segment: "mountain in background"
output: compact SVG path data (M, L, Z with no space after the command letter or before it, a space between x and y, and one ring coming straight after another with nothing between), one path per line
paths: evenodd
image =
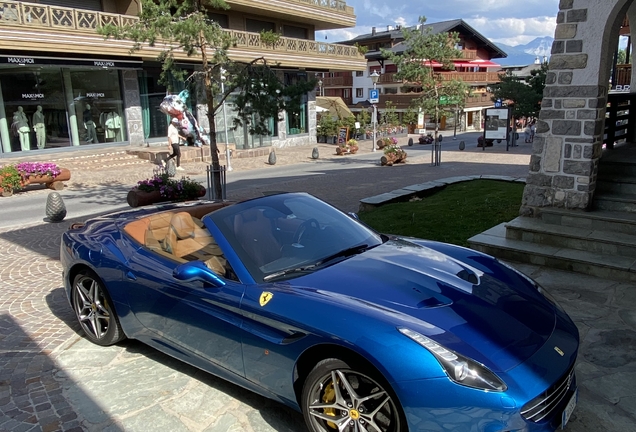
M552 37L539 37L524 45L510 46L505 44L497 43L498 47L508 54L508 57L501 59L496 59L496 62L502 65L528 65L534 63L538 55L540 61L543 61L544 56L550 57L552 44L554 40Z

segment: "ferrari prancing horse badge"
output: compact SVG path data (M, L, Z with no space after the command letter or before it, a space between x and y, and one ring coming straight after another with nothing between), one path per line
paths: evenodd
M263 292L260 297L259 302L261 307L265 306L273 297L273 293L269 292Z

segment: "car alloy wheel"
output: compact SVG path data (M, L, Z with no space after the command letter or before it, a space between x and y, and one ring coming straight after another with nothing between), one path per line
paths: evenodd
M105 346L114 344L125 338L117 318L114 311L109 297L98 277L92 272L87 271L79 274L74 278L72 293L72 304L76 314L78 321L87 338L94 343Z
M399 432L403 419L402 413L388 389L379 384L377 379L371 378L371 374L358 372L339 359L327 359L319 363L308 376L303 389L302 402L303 412L307 425L312 432L329 432L333 431L346 432Z

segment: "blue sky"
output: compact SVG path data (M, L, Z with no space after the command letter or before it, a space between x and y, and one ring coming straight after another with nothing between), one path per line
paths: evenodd
M370 33L372 26L386 29L387 25L398 25L408 26L416 24L419 16L425 16L428 22L436 22L461 18L478 31L493 41L513 46L527 43L538 37L548 36L553 37L558 10L559 0L346 0L347 4L353 7L357 16L357 24L355 28L317 32L316 39L336 42L349 39L360 34Z

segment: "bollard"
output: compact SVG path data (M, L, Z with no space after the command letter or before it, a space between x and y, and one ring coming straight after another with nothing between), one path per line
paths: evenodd
M413 143L413 139L411 136L408 141L408 146L413 146L414 142Z
M314 147L311 155L312 159L318 159L319 157L319 152L318 147Z
M459 150L463 151L465 148L465 143L464 141L460 141L459 146Z
M47 197L45 213L51 222L59 222L63 220L66 216L67 212L65 204L61 196L58 192L51 192Z
M276 163L276 155L274 151L271 151L269 154L268 163L271 165L275 165Z

